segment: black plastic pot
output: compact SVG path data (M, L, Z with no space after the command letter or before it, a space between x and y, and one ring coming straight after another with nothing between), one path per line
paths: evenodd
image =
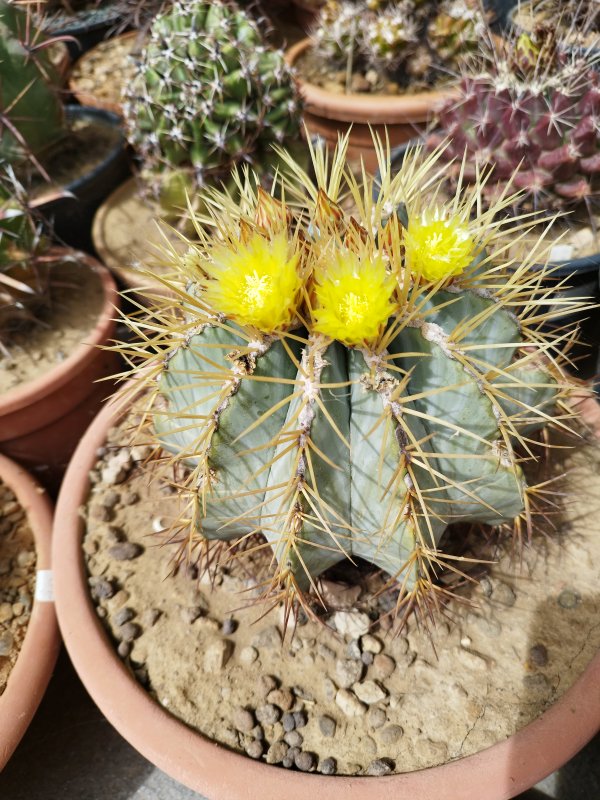
M600 303L600 251L590 256L577 259L549 262L549 266L554 268L551 275L543 282L546 287L551 289L566 278L566 286L562 286L554 295L558 298L568 298L573 299L586 298L590 304ZM575 365L574 371L577 378L586 379L600 375L600 327L598 318L599 310L593 309L588 311L575 313L565 312L548 325L548 329L556 329L576 324L580 325L579 340L569 354ZM409 147L417 145L419 140L413 140L392 150L392 166L401 164ZM378 190L378 180L375 176L374 191L375 197Z
M63 16L58 16L48 22L45 27L45 33L54 36L72 36L75 41L67 41L70 56L73 61L80 57L85 52L109 36L112 30L116 30L122 18L122 10L110 3L103 2L100 8L81 11L76 13L71 17Z
M131 174L130 160L122 127L122 119L116 114L104 110L80 106L66 106L67 119L85 118L91 120L100 127L109 127L119 131L118 143L108 151L100 164L82 177L63 188L70 195L51 200L39 206L39 211L50 222L57 237L65 244L94 253L91 237L91 227L95 212L106 197Z

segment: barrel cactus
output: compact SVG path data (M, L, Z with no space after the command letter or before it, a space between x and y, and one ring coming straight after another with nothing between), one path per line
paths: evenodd
M30 5L27 10L8 0L0 0L0 159L15 164L29 159L45 174L40 161L45 151L64 136L65 128L63 107L58 89L59 78L48 54L48 48L59 39L44 37L34 24Z
M479 40L485 31L485 18L478 3L473 0L445 0L442 4L421 0L328 0L322 10L312 35L314 49L320 57L342 70L350 63L355 70L372 70L377 75L388 80L396 79L400 70L416 79L432 82L435 76L433 67L453 68L459 59L477 48Z
M134 81L127 94L124 109L129 140L143 160L145 178L154 195L161 198L166 208L185 206L185 191L201 186L209 179L229 175L232 164L244 161L259 164L269 157L270 145L299 135L299 97L282 53L268 48L255 23L243 10L220 0L193 0L189 2L177 2L154 20L149 41L142 54Z
M385 570L401 587L399 610L436 601L443 590L434 581L444 564L456 569L440 544L450 522L478 522L527 530L537 489L528 485L523 466L532 459L532 436L548 424L570 385L561 368L561 352L573 336L545 334L541 325L562 302L545 298L544 269L533 275L527 262L511 272L503 267L502 224L495 220L506 204L481 212L476 191L444 203L437 199L443 172L434 167L439 153L424 161L420 152L409 153L393 178L388 157L379 147L381 187L374 200L372 178L357 181L345 167L346 137L330 162L319 148L313 151L315 182L289 158L287 175L281 179L280 202L247 178L239 202L216 190L211 192L212 231L205 225L184 256L173 256L174 276L162 280L173 294L163 307L154 307L152 319L130 323L144 341L122 348L139 361L134 390L148 386L155 441L182 470L177 481L184 509L180 523L190 533L190 552L204 553L211 539L233 543L254 537L273 552L273 575L266 594L305 604L318 589L318 577L338 562L359 557ZM353 215L343 211L340 200L353 198ZM539 259L541 243L530 256ZM543 296L549 310L538 309Z
M559 48L553 30L540 28L535 35L522 34L509 40L504 53L483 53L481 59L469 67L461 80L458 97L448 101L439 113L440 136L432 136L430 144L434 148L446 134L453 141L443 155L447 160L458 159L450 169L458 179L463 154L467 152L466 177L474 180L478 169L493 167L493 174L487 190L490 195L505 191L508 183L524 191L518 200L521 207L553 210L582 204L598 192L600 168L600 132L597 121L600 110L600 76L588 55L570 55Z

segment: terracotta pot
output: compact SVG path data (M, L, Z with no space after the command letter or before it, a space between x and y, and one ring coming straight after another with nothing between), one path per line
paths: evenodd
M112 386L110 382L94 383L118 371L118 362L114 354L100 350L97 346L108 344L113 336L115 327L114 317L119 300L115 284L108 270L93 258L82 253L80 261L100 277L104 294L104 301L101 313L86 342L79 345L66 360L35 380L11 390L0 398L0 452L20 462L36 473L44 484L51 489L57 488L70 457L83 433L97 412L103 400L111 394Z
M104 263L130 290L141 289L163 295L167 292L164 286L139 272L134 265L142 264L151 266L152 262L157 260L157 249L166 243L156 222L163 215L158 206L144 200L140 197L138 180L131 178L116 188L99 208L94 218L92 229L93 246ZM185 252L185 244L177 235L170 236L171 244ZM143 295L139 295L138 300L144 301ZM168 235L168 228L162 228Z
M48 684L57 658L60 641L53 600L51 594L51 548L52 508L45 492L24 469L0 454L0 479L8 485L25 511L34 535L37 561L36 591L31 615L22 647L5 689L0 698L0 772L13 753L32 719Z
M419 771L383 777L329 777L286 770L241 756L201 736L169 714L137 683L120 659L97 617L89 592L82 550L83 522L78 511L91 490L88 475L96 460L96 451L105 441L108 428L119 418L114 406L107 406L87 431L70 464L58 502L53 549L59 622L68 652L88 692L118 731L151 762L184 784L214 800L255 800L258 786L263 797L302 800L313 794L332 800L415 800L506 800L528 788L571 758L600 728L600 655L596 656L578 682L543 715L508 739L478 753L442 766ZM597 404L588 409L590 416L600 417Z
M305 103L304 121L310 134L321 136L332 148L337 143L338 135L345 132L352 126L348 155L351 160L363 158L367 169L373 171L378 168L370 130L379 135L383 142L388 135L391 147L395 147L413 138L422 131L438 107L454 95L451 90L433 91L401 95L337 94L307 82L297 75L298 84ZM290 48L286 55L287 62L293 66L300 55L311 47L310 38L305 38Z
M81 65L97 59L103 51L110 47L116 42L120 42L124 44L131 42L131 49L132 51L139 35L139 31L133 31L111 39L99 43L94 47L83 54L77 61L69 79L69 90L80 104L84 106L102 109L113 112L122 117L122 105L120 101L114 102L100 98L81 87L79 81L75 72ZM122 88L117 86L117 89Z

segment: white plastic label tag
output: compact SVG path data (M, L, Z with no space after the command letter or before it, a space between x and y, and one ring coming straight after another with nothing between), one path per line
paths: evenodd
M34 599L40 602L54 602L53 579L53 575L52 570L38 570L36 574L36 581Z

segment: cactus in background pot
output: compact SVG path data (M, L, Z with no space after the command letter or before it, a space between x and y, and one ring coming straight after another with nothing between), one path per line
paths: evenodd
M508 183L524 192L519 198L519 206L553 210L585 205L598 192L600 169L600 130L597 121L600 110L600 77L589 56L570 55L560 50L554 32L541 28L531 37L526 34L513 37L506 45L506 52L486 54L466 71L460 84L458 99L449 100L439 112L440 136L431 136L430 147L436 147L443 136L450 136L451 142L443 157L449 160L458 158L450 169L457 180L461 169L459 162L466 151L468 156L463 177L474 180L479 169L493 167L492 177L487 186L488 198L506 191Z
M341 69L351 66L355 71L374 74L381 81L402 80L401 72L414 79L432 83L435 77L434 68L454 69L459 60L477 48L479 40L486 30L486 20L476 0L446 0L442 4L419 0L329 0L322 10L312 35L314 52L323 62Z
M59 78L48 55L48 47L60 39L45 38L34 24L30 8L26 10L7 0L0 0L0 159L15 164L30 159L44 175L39 159L43 153L65 135L65 124L63 108L58 88Z
M149 415L155 440L184 471L176 478L184 509L180 523L190 534L190 552L205 553L209 540L252 541L273 551L273 572L265 594L306 605L321 573L345 559L359 557L383 569L401 588L398 611L435 604L445 592L434 580L444 565L457 571L440 542L450 522L476 522L527 530L539 495L524 474L534 432L552 422L553 408L562 406L559 425L565 425L564 397L571 387L560 366L575 332L543 333L542 322L557 312L552 300L540 314L544 272L532 275L528 266L544 253L542 243L532 249L531 261L510 272L503 265L505 223L497 221L510 199L485 212L479 210L479 186L466 197L443 203L438 196L445 169L436 165L440 152L423 161L420 152L410 152L393 178L388 155L378 146L382 190L374 200L372 178L358 182L346 168L346 137L330 162L321 149L312 150L315 182L289 157L277 200L247 175L238 199L212 189L208 214L197 227L199 237L183 257L173 255L173 276L162 281L179 300L154 308L150 320L129 321L142 340L120 349L137 363L136 393L143 384L150 389ZM344 211L339 202L348 194L354 201L353 217Z
M186 191L191 193L210 179L220 179L228 175L232 165L243 161L262 166L269 157L271 142L281 143L299 135L300 103L292 77L281 53L267 48L256 25L245 12L221 0L193 0L185 3L178 2L168 11L158 16L153 23L150 40L142 55L135 78L124 105L129 140L141 157L144 165L143 175L152 192L167 209L186 206Z

